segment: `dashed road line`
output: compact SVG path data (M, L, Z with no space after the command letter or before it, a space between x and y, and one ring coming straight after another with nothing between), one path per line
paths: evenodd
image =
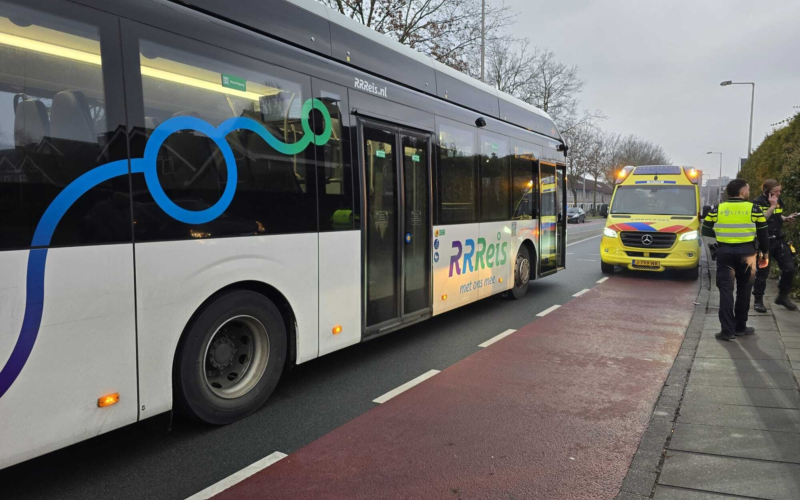
M207 488L187 498L186 500L206 500L222 492L286 457L286 454L276 451L268 456L235 473Z
M580 291L574 294L573 293L573 297L579 297L588 292L592 290L589 289L584 289Z
M554 305L549 308L544 310L536 315L538 317L542 317L557 309L562 306L558 305Z
M478 345L480 347L484 348L508 336L517 330L512 329L508 329L502 333Z
M582 239L566 245L568 247L596 238L603 236L600 234L598 235L597 235Z
M602 283L603 283L609 279L609 277L605 277L603 278L602 278L595 283L599 283L597 284Z
M382 404L396 396L410 389L415 386L439 373L439 370L431 370L398 387L373 400L374 403Z

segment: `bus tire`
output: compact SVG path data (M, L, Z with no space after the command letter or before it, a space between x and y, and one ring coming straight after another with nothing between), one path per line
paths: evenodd
M209 424L220 425L232 423L253 413L265 403L277 385L283 370L287 353L287 333L279 310L268 298L254 291L238 290L222 294L203 307L187 328L179 343L173 374L174 399L179 410L192 418Z
M601 260L601 272L604 274L611 274L615 271L615 266L611 264L606 263Z
M521 299L526 294L530 278L531 263L529 251L526 245L524 244L519 247L514 268L514 286L508 295L509 298L515 300Z

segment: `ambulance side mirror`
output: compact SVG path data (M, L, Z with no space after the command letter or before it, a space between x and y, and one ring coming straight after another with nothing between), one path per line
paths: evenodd
M704 219L707 217L711 210L711 207L707 205L704 205L702 211L701 218Z

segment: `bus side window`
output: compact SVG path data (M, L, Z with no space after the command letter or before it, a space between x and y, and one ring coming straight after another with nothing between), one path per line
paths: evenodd
M121 86L121 72L106 71L105 76L114 81L105 81L103 53L110 57L119 57L118 36L112 20L100 21L82 9L74 14L80 21L0 1L0 69L0 221L0 250L30 247L39 220L58 194L78 177L98 166L125 157L124 134L115 135L115 130L123 125L109 117L121 118L121 96L115 104L108 104L105 89ZM98 185L79 198L65 214L50 241L51 246L131 242L128 178L119 177ZM119 107L109 114L109 107Z
M474 128L439 118L439 157L437 186L438 184L438 224L448 224L476 222L478 205L477 198L477 161L476 134Z
M350 118L348 111L346 88L319 80L313 78L312 83L315 98L322 102L331 117L331 137L325 145L316 147L317 181L319 197L319 221L320 231L352 230L357 217L353 205L353 187L351 163ZM316 110L314 116L314 131L319 134L324 132L323 116Z
M222 151L211 138L196 130L180 130L169 135L160 148L156 164L159 181L170 200L185 210L198 211L208 209L218 201L228 185L229 169L236 168L238 177L232 202L221 216L205 224L185 224L173 219L155 204L141 176L133 176L134 196L135 238L142 241L313 232L317 230L317 184L314 148L305 132L313 129L314 113L303 113L303 108L311 98L310 78L228 51L141 26L139 40L139 57L144 123L134 125L144 136L130 140L132 157L141 158L147 140L154 128L173 118L192 117L217 128L227 120L235 119L248 126L237 126L224 137L236 164L227 165ZM272 144L294 145L304 144L295 151L279 151Z
M480 166L481 222L492 221L509 220L510 197L510 164L508 156L509 142L506 137L486 133L482 131L479 134L481 147Z

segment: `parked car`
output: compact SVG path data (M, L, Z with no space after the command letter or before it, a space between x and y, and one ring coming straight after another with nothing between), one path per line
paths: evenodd
M569 207L567 210L567 219L569 223L584 223L586 220L586 215L583 209L576 207Z

